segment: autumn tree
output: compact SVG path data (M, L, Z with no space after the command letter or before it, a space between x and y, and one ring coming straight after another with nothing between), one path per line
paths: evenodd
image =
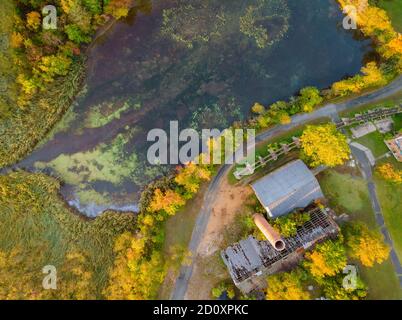
M155 250L148 253L146 247L147 239L143 237L130 234L131 233L123 233L116 241L115 249L116 257L114 267L111 271L109 277L109 284L103 292L107 299L114 300L144 300L155 299L159 287L163 281L166 273L166 266L161 253Z
M36 31L39 27L41 24L41 17L40 13L36 12L37 11L32 11L27 14L27 24L28 28L29 28Z
M385 180L389 182L397 184L401 184L402 182L402 170L399 170L394 167L391 163L385 163L380 165L379 165L376 170L379 175Z
M317 88L313 87L305 87L307 88L303 88L300 92L300 96L298 99L298 103L300 104L302 112L312 112L316 106L320 104L323 100L322 95L321 97L320 92Z
M344 96L351 93L359 93L363 90L370 87L384 85L387 81L383 74L381 69L377 66L376 62L369 62L361 69L361 73L353 77L334 83L331 88L333 96Z
M18 32L14 32L11 34L10 41L10 46L15 49L17 49L21 47L23 43L24 39L22 34Z
M350 252L351 257L359 260L364 266L368 267L372 267L376 263L380 264L386 260L389 256L390 250L389 246L385 244L382 235L379 233L368 229L365 225L361 224L354 224L345 228L346 243Z
M53 81L56 76L64 76L68 73L72 60L68 57L61 54L56 55L46 56L41 58L40 62L38 64L34 69L34 75L45 82L49 83Z
M180 207L184 205L185 201L182 196L173 190L169 189L163 191L159 188L154 191L152 200L149 206L149 210L152 212L164 211L169 215L174 215Z
M359 300L364 299L367 295L367 288L365 284L360 277L356 275L354 286L350 286L350 288L344 286L345 274L339 274L335 276L323 278L318 281L323 292L325 297L332 300Z
M301 143L302 156L311 166L316 167L320 165L325 165L331 167L343 164L349 158L350 150L345 136L339 132L338 132L334 124L324 124L326 125L307 126L300 139Z
M266 295L266 300L307 300L311 299L310 293L304 288L302 279L306 276L303 271L299 269L297 269L290 272L276 274L269 276L267 280L268 284Z
M184 187L188 193L193 194L197 192L199 188L202 181L209 181L211 174L207 167L202 165L198 165L194 163L189 163L183 167L178 170L175 180L178 184Z
M304 265L315 278L322 278L328 276L334 276L345 268L347 261L346 252L344 246L340 240L335 241L329 240L325 242L317 245L313 251L306 253L306 260L304 261Z
M278 111L275 116L276 122L283 125L290 124L291 122L291 118L287 112L285 111Z
M285 216L279 217L274 220L273 225L283 237L290 237L296 235L297 231L297 228L300 227L308 221L310 220L310 216L308 213L294 212L296 213L292 213Z
M119 19L128 15L129 10L131 6L131 0L106 0L106 2L105 13L110 14L116 18L117 19Z
M257 102L252 106L252 112L256 114L263 114L265 111L265 107L261 104Z

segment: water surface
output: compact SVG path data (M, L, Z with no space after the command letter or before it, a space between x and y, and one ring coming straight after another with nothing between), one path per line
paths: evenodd
M146 141L146 133L152 128L167 128L170 120L178 120L182 128L225 128L235 121L248 117L251 105L257 101L266 105L281 99L287 99L306 86L325 88L335 81L359 71L367 54L371 52L370 41L355 38L353 33L342 28L342 14L334 0L256 0L238 1L228 0L160 1L141 1L148 5L134 12L124 21L117 23L98 39L89 52L88 72L84 91L47 141L19 165L30 169L41 170L61 177L66 182L61 191L68 201L86 215L95 216L105 209L136 210L140 190L156 177L170 169L165 166L152 166L146 162L146 151L149 145Z

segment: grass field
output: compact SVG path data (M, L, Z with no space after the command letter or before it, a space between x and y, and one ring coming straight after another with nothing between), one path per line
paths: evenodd
M383 155L388 152L390 151L384 142L384 138L382 134L377 131L376 131L369 134L358 139L355 141L369 148L372 152L375 157L378 157Z
M13 57L12 50L9 45L10 41L9 37L12 33L13 27L13 17L15 12L14 3L10 0L2 0L0 3L0 66L1 73L0 84L0 116L3 112L6 114L11 111L10 104L15 102L17 94L17 87L16 83L17 69L13 61Z
M321 186L325 195L329 201L331 206L339 213L345 212L350 215L352 221L363 221L369 228L379 230L375 220L368 193L367 185L364 179L345 172L341 173L334 170L328 170L321 174L319 178ZM368 286L368 299L402 299L402 292L399 285L398 279L393 268L392 261L389 259L381 265L376 265L372 268L366 268L360 265L359 271L363 279Z
M334 170L327 170L320 175L320 184L324 194L329 201L329 205L336 210L338 214L345 212L350 215L352 219L362 221L371 228L375 228L377 227L373 211L371 206L366 182L363 178L346 173L340 173Z
M397 131L401 130L402 128L402 114L398 114L394 116L393 115L394 126L394 130Z
M384 9L386 10L392 21L393 26L394 26L397 31L402 33L402 0L379 0L379 6Z
M402 260L402 209L401 205L402 193L402 185L389 184L381 179L377 178L375 180L379 199L385 220L386 225L391 235L395 248L400 260Z
M113 213L104 214L94 220L88 221L68 207L59 196L59 183L50 177L40 174L32 174L24 172L15 172L8 175L0 176L0 263L1 267L0 282L0 299L87 299L102 298L102 291L108 283L109 268L113 267L114 259L114 246L116 237L125 231L135 231L135 216L131 214ZM41 268L47 265L52 265L57 268L58 284L61 290L43 290L42 285L43 274Z

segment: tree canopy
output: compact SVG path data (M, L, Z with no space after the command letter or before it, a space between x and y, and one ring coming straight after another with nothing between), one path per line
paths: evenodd
M347 160L349 159L350 151L346 137L337 130L334 124L326 124L324 125L307 126L300 139L301 142L302 156L311 166L316 167L320 165L325 165L331 167L343 164Z

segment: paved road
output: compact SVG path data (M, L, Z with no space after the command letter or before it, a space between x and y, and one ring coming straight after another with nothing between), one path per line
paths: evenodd
M402 75L389 85L369 94L337 104L329 104L308 114L299 114L292 117L292 122L287 125L279 125L263 132L256 136L256 144L272 138L277 135L284 133L306 123L322 118L328 117L334 119L338 119L338 113L350 109L356 108L364 104L373 103L393 95L402 89ZM226 176L230 169L230 165L223 165L220 169L212 181L204 197L203 204L198 215L189 245L189 250L195 255L197 249L206 229L212 209L212 205L218 193L217 191L222 178ZM172 300L183 300L187 289L189 280L191 277L194 265L194 259L189 266L182 266L179 276L176 281L174 290L171 297Z
M369 160L366 153L356 148L351 145L351 150L354 156L360 164L360 168L365 178L368 183L368 188L372 206L375 213L376 222L379 226L382 233L384 235L385 241L391 248L391 259L394 266L395 271L399 279L400 286L402 287L402 268L401 263L395 251L393 242L387 229L385 223L381 208L379 202L377 194L375 185L373 181L372 168Z

